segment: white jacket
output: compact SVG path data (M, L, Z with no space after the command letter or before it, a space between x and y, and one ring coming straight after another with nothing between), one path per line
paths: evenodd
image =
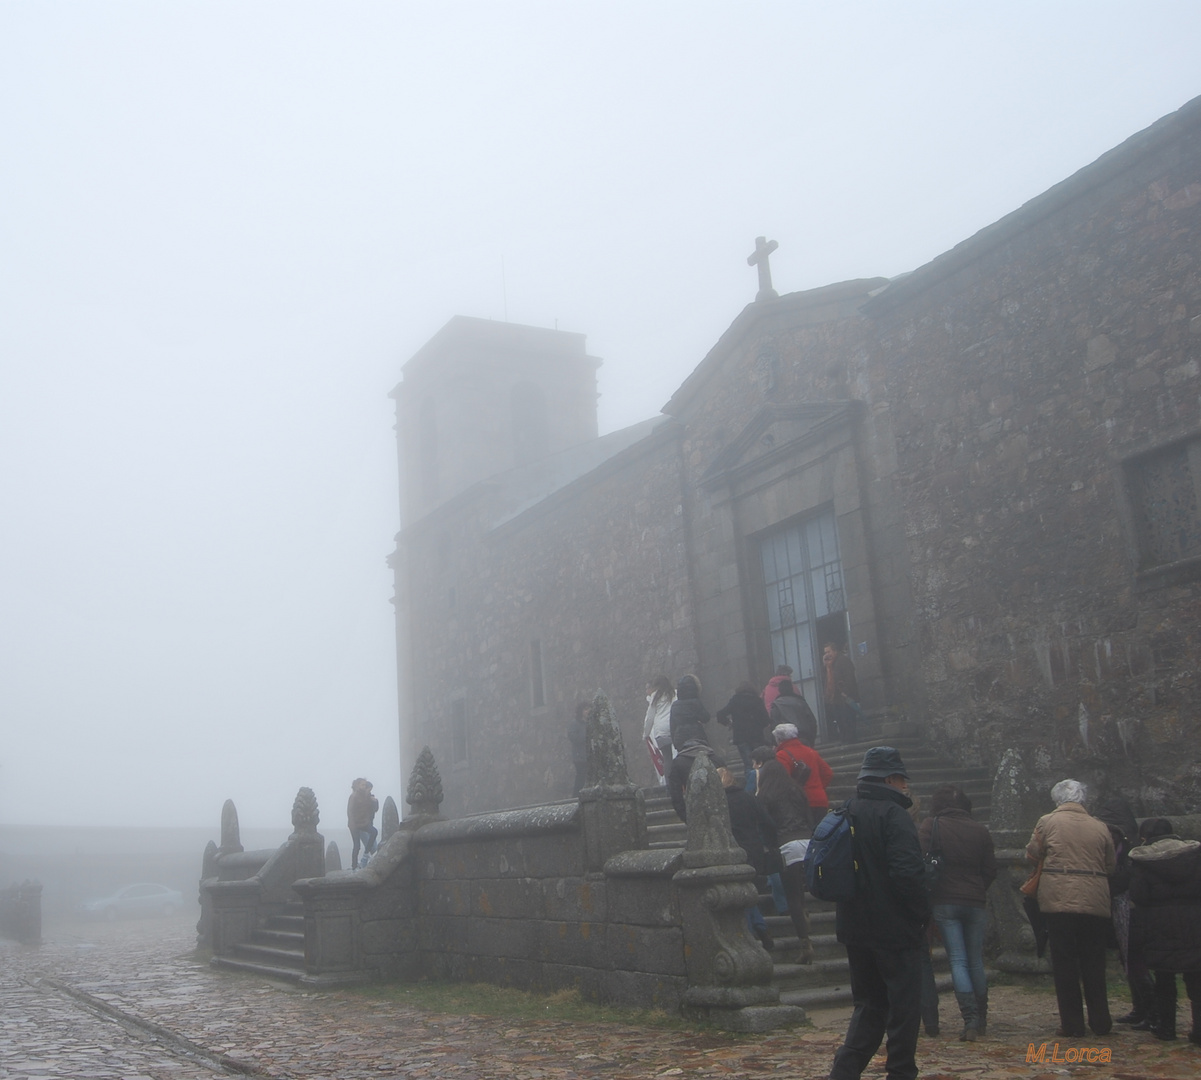
M651 696L647 696L648 706L644 723L644 738L650 738L655 741L661 738L670 738L670 715L671 705L674 698L674 694L669 697L663 696L657 706L653 704Z

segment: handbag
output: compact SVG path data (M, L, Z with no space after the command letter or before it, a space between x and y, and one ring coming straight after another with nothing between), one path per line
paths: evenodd
M1036 897L1041 876L1043 869L1044 859L1040 859L1030 876L1018 889L1024 895L1030 897Z
M933 892L941 879L943 868L943 856L939 839L939 819L936 815L933 820L930 849L923 858L925 873L925 883L928 891Z

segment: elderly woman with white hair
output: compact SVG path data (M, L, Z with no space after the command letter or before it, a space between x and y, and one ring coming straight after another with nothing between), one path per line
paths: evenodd
M1036 896L1048 930L1052 967L1061 1025L1057 1033L1062 1037L1084 1037L1084 1009L1087 1005L1089 1027L1098 1037L1108 1035L1112 1026L1106 991L1105 964L1111 914L1108 877L1116 868L1114 844L1108 827L1085 810L1086 789L1080 782L1069 779L1057 783L1050 792L1057 809L1039 819L1026 850L1026 857L1040 869Z
M815 826L824 816L828 809L827 789L833 777L833 770L815 749L802 740L796 726L792 724L779 724L771 732L776 745L775 756L791 777L802 786L810 809L810 821Z

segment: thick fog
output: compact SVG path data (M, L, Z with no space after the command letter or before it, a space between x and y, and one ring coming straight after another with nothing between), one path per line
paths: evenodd
M1150 13L1119 4L277 3L38 3L0 5L0 687L0 823L212 826L231 796L246 826L285 827L297 787L314 787L329 829L342 828L350 780L362 774L400 801L391 582L385 561L398 525L391 389L405 360L454 313L583 331L599 357L603 432L653 415L758 288L746 258L759 234L780 242L771 264L779 292L913 269L1029 199L1200 92L1201 5L1163 2Z

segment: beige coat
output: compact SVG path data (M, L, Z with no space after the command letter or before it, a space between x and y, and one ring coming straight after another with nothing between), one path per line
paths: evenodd
M1026 850L1027 858L1033 862L1044 861L1037 897L1042 912L1097 915L1109 918L1111 914L1108 877L1116 867L1114 846L1108 826L1091 816L1080 803L1064 803L1038 821Z

